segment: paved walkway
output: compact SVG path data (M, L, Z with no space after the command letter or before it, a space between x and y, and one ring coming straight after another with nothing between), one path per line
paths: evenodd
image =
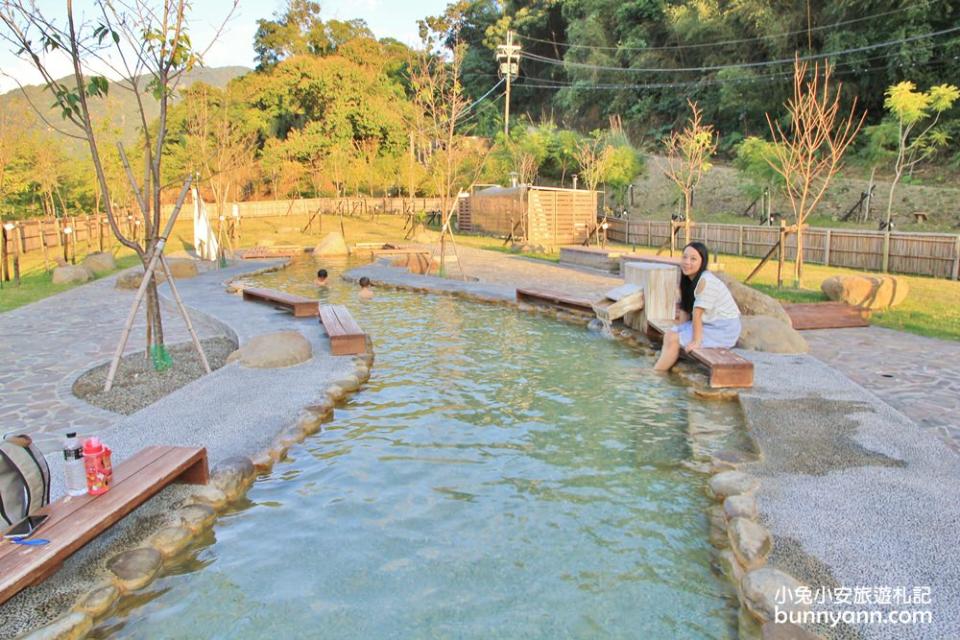
M935 339L878 327L855 329L834 329L802 332L810 347L810 354L836 368L851 379L874 392L886 402L912 419L921 427L933 431L952 449L960 455L960 342Z
M114 288L116 277L107 277L0 315L0 432L5 433L13 431L32 433L44 452L59 448L63 433L74 430L92 434L111 425L121 416L86 403L73 395L72 386L77 378L91 368L111 359L118 343L123 325L135 296L135 291ZM165 339L171 345L190 340L184 322L172 303L166 302L162 305ZM226 335L229 330L201 314L191 313L191 320L201 338ZM145 321L142 307L124 353L142 351L145 343Z

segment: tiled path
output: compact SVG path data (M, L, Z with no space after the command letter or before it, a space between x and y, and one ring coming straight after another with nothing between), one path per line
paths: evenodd
M120 332L134 298L135 291L114 289L115 277L108 277L0 315L0 434L14 431L31 433L45 452L57 447L61 435L72 429L92 433L110 426L123 416L90 405L74 396L71 390L75 379L92 367L111 358L120 337ZM172 304L163 304L165 340L171 345L190 340L185 325ZM192 313L192 322L201 338L225 335L222 326ZM127 344L126 353L143 350L145 339L143 307Z
M810 354L836 368L853 380L875 393L888 403L915 421L920 427L933 430L956 452L960 454L960 342L935 339L878 327L855 329L835 329L802 332L810 347Z

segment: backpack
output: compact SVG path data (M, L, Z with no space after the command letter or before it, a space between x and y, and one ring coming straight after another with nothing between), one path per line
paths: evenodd
M0 440L0 528L13 525L48 503L50 499L50 474L49 467L43 455L27 436L15 436L8 439Z

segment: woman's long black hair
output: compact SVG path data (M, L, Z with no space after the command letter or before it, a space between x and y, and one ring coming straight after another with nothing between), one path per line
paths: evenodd
M708 267L708 259L709 255L707 247L702 242L692 242L684 247L684 250L689 247L695 249L699 254L702 260L699 270L691 277L682 274L680 280L681 300L681 307L687 314L692 314L695 297L695 290L702 274Z

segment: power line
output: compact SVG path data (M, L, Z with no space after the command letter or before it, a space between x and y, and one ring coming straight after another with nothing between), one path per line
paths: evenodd
M734 64L720 65L706 65L698 67L676 68L653 68L615 67L589 64L555 59L528 53L522 53L521 57L535 61L560 66L593 70L638 73L671 73L716 71L735 68L752 68L782 64L793 63L795 59L801 61L809 61L872 50L930 38L960 31L960 26L890 41L837 51L826 52L793 58Z
M838 27L896 14L940 2L942 0L926 0L928 1L914 3L908 6L888 11L802 30L749 38L682 45L667 45L654 47L598 46L565 43L548 40L525 35L516 35L522 40L547 44L574 49L605 50L614 51L656 51L679 50L722 46L730 44L740 44L765 40L770 40L817 31L828 30Z

